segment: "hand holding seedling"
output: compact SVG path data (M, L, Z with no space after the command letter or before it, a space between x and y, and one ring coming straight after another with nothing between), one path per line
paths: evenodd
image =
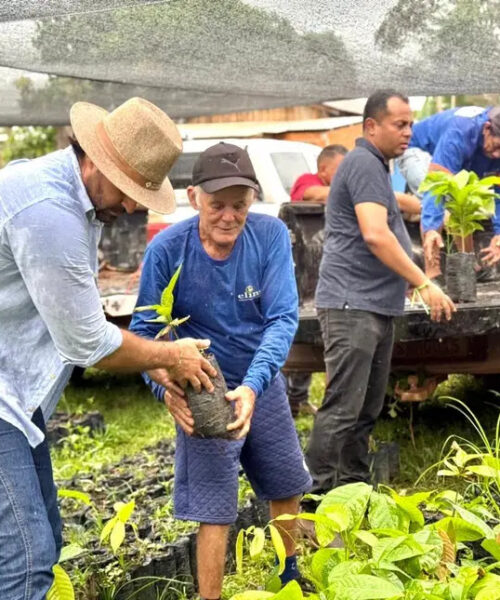
M500 259L500 235L495 235L492 239L489 246L487 248L483 248L480 252L482 256L482 261L485 265L490 267L496 264Z
M254 409L256 396L254 391L249 386L241 385L234 390L227 393L225 398L229 401L235 401L235 410L236 420L227 426L227 430L230 431L240 430L235 439L240 439L246 436L249 430Z
M168 379L176 382L184 387L188 381L198 393L203 385L209 392L213 392L214 388L208 376L216 377L217 373L200 351L207 349L210 344L210 340L197 340L190 338L182 338L174 342L178 351L178 359L176 363L166 368ZM188 320L190 316L173 319L172 314L174 303L174 290L182 268L182 263L177 268L161 295L160 304L136 307L134 312L153 311L157 314L154 319L147 319L146 322L153 323L160 323L165 326L158 333L154 339L166 338L172 334L177 337L176 328ZM164 385L163 380L166 376L161 373L161 369L156 369L151 377L155 381Z
M432 320L439 322L443 316L448 320L450 320L453 313L456 312L456 307L452 301L439 287L439 286L430 281L427 281L425 287L420 288L419 292L422 300L430 309L430 316Z
M210 344L210 340L197 340L190 338L185 338L174 341L174 343L179 350L179 358L176 364L167 368L168 375L170 379L178 383L183 387L189 382L197 392L201 391L202 386L211 392L215 389L209 377L215 377L218 373L203 356L200 351L208 348Z

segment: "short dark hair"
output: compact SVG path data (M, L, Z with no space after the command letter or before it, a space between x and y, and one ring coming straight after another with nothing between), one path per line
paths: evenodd
M320 153L317 158L317 165L319 166L321 162L325 159L335 158L336 156L340 155L344 156L348 153L348 149L344 146L339 144L333 144L324 147Z
M398 98L409 105L409 98L401 93L391 89L381 89L383 90L378 90L371 94L365 105L363 116L363 129L367 119L371 118L376 120L387 114L387 104L389 99L394 97Z
M85 152L74 135L70 135L68 139L69 139L69 142L73 149L78 159L79 158L83 158L86 154Z

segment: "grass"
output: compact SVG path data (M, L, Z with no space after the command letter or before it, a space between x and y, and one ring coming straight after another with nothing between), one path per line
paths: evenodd
M82 473L97 474L104 468L118 462L123 458L133 456L164 439L173 439L175 432L174 423L163 404L156 401L139 377L115 377L91 369L79 385L69 384L57 409L72 413L84 413L96 409L103 415L107 431L90 436L83 431L72 431L67 438L52 449L52 454L56 481L64 486L71 478ZM477 437L472 428L458 412L446 406L439 396L455 396L466 400L489 432L494 429L499 403L498 398L485 392L472 377L452 376L438 387L435 399L414 406L412 418L415 441L414 447L410 437L410 407L400 404L395 418L391 418L386 409L378 421L374 433L375 440L396 442L400 445L401 468L399 478L390 485L398 489L411 489L424 470L439 460L446 440L451 433L473 440ZM233 574L226 577L223 598L227 600L239 590L262 588L273 567L273 555L265 556L264 569L261 558L257 564L246 558L244 575ZM171 514L171 498L165 497L165 505L151 511L151 521L165 526L165 538L171 541L187 530L192 530L192 524L173 521ZM320 405L324 391L324 374L317 373L313 377L309 398L313 404ZM301 416L295 422L303 448L307 443L313 421L312 416ZM419 489L431 489L437 485L435 473L431 473L419 483ZM247 479L241 478L239 499L243 501L251 492ZM169 485L166 494L172 490Z
M151 446L163 439L172 439L176 433L173 420L163 404L156 401L140 377L114 377L102 372L92 370L79 385L70 385L66 388L64 396L58 406L58 410L78 414L96 410L103 415L107 430L101 433L97 432L92 436L81 435L75 430L69 437L53 448L51 453L56 481L68 480L77 474L98 472L105 466L117 462L123 457L135 454L147 446Z

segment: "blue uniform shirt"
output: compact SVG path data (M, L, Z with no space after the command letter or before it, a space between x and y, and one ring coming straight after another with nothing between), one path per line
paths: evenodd
M214 260L205 252L199 236L199 216L193 217L170 227L156 236L146 251L139 290L138 306L160 303L161 294L177 267L182 263L182 269L174 291L175 300L172 316L177 319L190 315L190 319L178 328L179 337L207 338L211 340L211 351L215 354L230 389L242 384L249 386L260 396L285 361L295 334L298 320L298 302L289 235L285 225L278 219L265 215L250 213L229 257L224 260ZM154 338L163 325L145 321L154 317L154 312L135 312L129 329L143 337ZM148 380L158 400L163 398L164 388Z
M500 175L500 159L490 159L483 152L483 127L488 118L491 107L485 109L478 107L462 107L460 108L447 110L432 116L414 125L409 146L419 148L431 154L433 163L443 166L454 174L463 169L474 171L480 177L492 175ZM429 192L423 196L422 217L422 226L424 231L439 229L443 223L444 209L442 205L436 206L435 199ZM495 234L500 234L500 202L496 201L496 213L492 220Z

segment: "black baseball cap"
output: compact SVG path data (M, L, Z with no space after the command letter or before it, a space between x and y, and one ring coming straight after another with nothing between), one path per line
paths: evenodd
M259 185L248 153L240 147L229 143L221 142L206 149L198 158L193 168L192 181L193 186L200 185L206 193L212 193L231 186L241 185L246 186L258 191Z

